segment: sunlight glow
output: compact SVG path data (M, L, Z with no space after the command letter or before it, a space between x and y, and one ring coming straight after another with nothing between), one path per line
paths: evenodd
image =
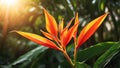
M4 5L9 5L7 6L15 5L17 2L17 0L1 0L1 3Z

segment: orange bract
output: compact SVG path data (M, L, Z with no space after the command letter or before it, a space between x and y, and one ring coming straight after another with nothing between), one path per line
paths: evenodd
M55 40L55 37L52 35L48 33L41 30L42 34L46 37L51 40Z
M46 22L46 28L49 33L55 36L59 35L58 34L58 30L57 26L58 28L56 21L52 15L51 15L44 9L45 16Z
M98 28L102 23L104 19L105 19L108 14L109 13L105 13L105 14L99 17L92 21L88 24L87 23L86 27L83 28L83 29L80 33L78 37L78 43L77 48L79 48L83 43L89 39Z
M21 35L30 40L38 44L51 48L58 50L60 49L51 41L45 38L38 35L26 32L18 31L14 31Z
M74 24L67 32L63 40L63 45L66 47L68 43L69 43L72 38L74 34L77 29L78 23L76 24Z
M77 12L76 14L75 23L73 24L75 24L79 23L78 14ZM77 28L73 36L75 38L76 38L77 32ZM78 28L78 25L75 27Z

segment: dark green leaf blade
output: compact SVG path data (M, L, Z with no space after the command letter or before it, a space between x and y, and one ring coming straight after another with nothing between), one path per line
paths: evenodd
M90 66L86 64L81 62L77 62L76 65L76 67L74 68L92 68Z
M21 56L15 61L11 64L11 66L15 66L21 64L24 66L25 66L32 62L35 58L49 48L42 46L38 46L38 47L32 50L25 54Z
M78 57L77 55L78 61L82 62L87 60L98 55L102 54L103 53L113 45L117 42L102 42L104 43L99 43L95 45L85 49L79 52L78 53Z
M85 63L81 62L76 62L76 64L75 68L92 68L90 66ZM60 68L72 68L72 66L68 63L70 62L65 61L60 64Z
M94 68L102 68L108 63L109 63L110 60L119 52L120 52L120 42L119 42L115 44L111 47L102 55L98 58L94 65Z

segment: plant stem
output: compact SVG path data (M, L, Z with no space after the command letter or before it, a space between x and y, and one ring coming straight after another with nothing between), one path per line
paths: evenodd
M74 68L75 68L76 64L77 56L78 49L76 48L77 44L76 42L76 38L74 38L74 43L75 41L74 46L75 44L74 53Z
M76 47L74 50L74 64L77 64L76 63L77 57L77 53L78 51ZM75 66L77 65L73 65Z
M69 56L66 51L66 48L63 52L64 55L73 68L74 68L74 64Z

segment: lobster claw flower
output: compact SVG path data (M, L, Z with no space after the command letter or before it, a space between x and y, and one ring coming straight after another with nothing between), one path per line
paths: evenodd
M72 38L76 39L77 32L79 23L78 18L78 12L76 15L75 22L73 26L71 26L71 24L73 20L72 18L66 27L64 27L64 21L62 20L63 21L59 24L57 24L55 18L44 9L43 9L44 11L46 23L46 28L47 32L45 32L41 30L42 33L45 37L40 36L36 34L26 32L18 31L14 31L17 33L34 42L41 45L57 50L61 50L61 48L66 48L66 47ZM105 18L107 15L107 13L97 18L91 22L85 27L83 29L79 35L77 41L76 40L77 44L76 48L79 48L86 40L90 38L91 35L92 37L92 35L98 28L102 23L102 22Z
M102 23L104 19L105 19L108 14L109 13L105 13L105 14L95 19L85 26L80 33L78 37L78 39L77 44L78 42L77 48L79 48L84 42L88 40L99 27Z
M70 41L71 40L73 35L75 32L77 28L76 27L78 24L79 23L75 23L70 29L71 22L72 24L73 19L71 19L67 26L64 28L64 23L63 19L62 22L58 25L56 22L55 18L44 9L43 8L44 11L46 23L46 28L47 32L45 32L41 30L42 33L45 37L40 36L36 34L26 32L18 31L14 31L17 33L34 42L41 45L51 48L58 50L60 50L60 48L59 47L63 46L61 47L66 47L66 46ZM56 42L60 44L53 43ZM60 36L58 36L59 33ZM61 46L57 46L60 45L61 45Z

